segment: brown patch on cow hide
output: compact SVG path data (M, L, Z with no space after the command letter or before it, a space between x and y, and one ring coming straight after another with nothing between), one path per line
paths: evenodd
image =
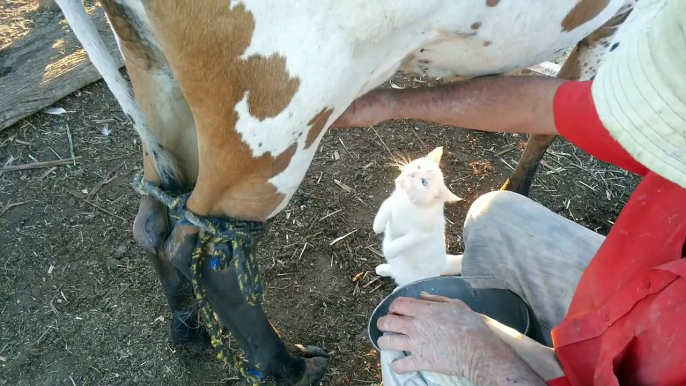
M286 58L276 54L267 57L255 54L245 59L241 57L250 44L255 26L254 16L242 4L231 8L226 0L176 1L174 7L169 7L167 0L150 0L145 4L166 56L193 113L197 128L199 159L199 170L197 182L188 202L188 208L200 215L226 216L249 220L265 220L286 197L268 181L286 169L297 149L297 142L280 154L265 153L256 158L235 127L239 118L234 107L248 93L248 108L250 113L260 120L276 116L287 108L299 88L300 80L291 77L286 69Z
M604 44L609 47L609 39L614 35L618 28L628 17L632 11L628 11L614 16L598 29L594 31L581 41L580 44L589 46L593 46L595 44Z
M479 29L482 23L483 22L477 21L479 22L476 22L470 25L471 29L475 30Z
M630 12L626 12L615 16L609 20L602 26L580 41L566 60L559 72L557 77L569 80L579 80L583 69L590 65L581 59L585 51L603 49L614 34L617 29L627 18Z
M308 133L306 140L305 149L309 148L319 136L324 129L327 122L329 118L333 111L333 108L324 108L318 113L307 123L311 127Z
M248 105L250 114L261 120L276 116L286 108L299 88L299 80L290 77L286 69L286 63L285 58L279 57L275 54L267 58L253 56L248 59L244 76L252 76Z
M486 5L489 7L494 7L498 5L500 1L501 0L486 0Z
M573 30L591 20L595 17L608 5L610 0L580 0L564 18L561 24L563 32L568 32Z

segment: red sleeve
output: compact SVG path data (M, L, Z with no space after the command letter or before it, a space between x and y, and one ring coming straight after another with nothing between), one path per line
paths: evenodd
M546 385L549 386L570 386L570 384L568 380L564 375L563 377L561 377L546 381Z
M569 81L562 84L556 92L553 103L554 119L556 127L560 135L584 151L598 159L642 176L647 173L648 169L639 163L616 142L604 127L597 113L593 100L591 91L592 81Z

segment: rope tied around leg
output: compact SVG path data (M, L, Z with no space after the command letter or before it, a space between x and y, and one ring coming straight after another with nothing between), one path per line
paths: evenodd
M251 385L260 385L262 374L256 369L251 369L248 362L224 344L221 334L219 321L208 300L206 290L201 284L202 268L205 255L211 256L210 266L214 270L223 270L233 263L240 289L247 303L253 306L261 304L264 290L264 285L252 245L255 237L264 232L266 226L265 222L245 221L227 218L205 217L199 216L185 208L190 192L176 195L164 191L157 186L143 178L143 173L139 172L134 178L133 188L139 194L153 198L167 206L170 218L180 224L192 224L200 229L197 241L191 256L191 281L200 312L214 348L218 351L218 358L238 370L242 377ZM211 244L212 252L208 251Z

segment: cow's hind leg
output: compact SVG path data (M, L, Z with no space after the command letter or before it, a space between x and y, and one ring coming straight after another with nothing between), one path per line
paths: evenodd
M259 146L272 146L268 139L252 148L247 143L254 132L240 133L237 127L239 102L244 99L249 111L240 114L245 120L254 119L253 125L276 116L286 108L299 84L286 73L284 60L275 54L242 56L249 47L255 21L242 3L234 6L223 0L185 1L175 2L173 8L164 0L149 0L144 4L169 64L191 110L197 134L197 176L192 194L187 202L187 208L198 216L259 221L264 221L284 198L268 180L284 170L290 162L297 145L287 144L288 149L282 152L272 150L260 155ZM247 360L262 376L275 378L280 385L315 385L326 369L325 353L315 348L300 349L302 355L295 355L292 348L283 341L269 321L260 305L247 304L239 285L233 262L226 267L212 267L206 256L202 260L198 284L205 294L208 305L245 354ZM174 266L189 277L190 253L184 253L184 261L175 261ZM276 133L285 129L275 124L270 129ZM233 235L226 238L247 239L245 235Z
M195 349L209 347L209 337L200 320L189 278L179 273L194 246L197 235L187 232L185 227L176 226L169 220L166 206L159 202L148 198L142 198L138 214L134 223L134 238L144 249L159 278L172 315L170 326L170 342L185 345ZM194 126L191 114L179 88L166 66L156 63L152 66L133 60L127 60L127 69L135 91L137 100L148 123L163 147L181 161L178 168L185 178L194 178L197 173L197 152ZM165 185L158 174L148 151L144 145L143 158L144 178L160 186ZM183 181L167 181L165 188L184 186ZM122 41L123 50L127 43Z
M623 9L603 26L579 42L558 73L556 77L571 80L588 80L593 78L601 62L603 54L609 49L609 44L616 29L626 18L630 11L627 4L627 8ZM548 148L558 136L537 134L530 136L525 149L519 160L515 169L501 189L511 191L528 196L534 176L543 157Z
M209 336L200 321L193 291L188 276L180 274L198 236L181 226L175 226L168 217L168 211L165 205L153 199L145 197L141 199L138 213L134 222L134 238L144 249L159 278L163 291L171 310L170 333L169 338L171 343L184 345L197 350L210 346ZM145 66L138 66L136 61L127 61L127 69L135 90L137 99L150 126L164 148L175 154L175 158L183 161L179 168L187 177L194 178L197 166L197 160L194 130L191 113L176 84L170 81L171 76L164 67L149 68ZM154 166L148 151L144 145L143 154L144 178L159 185L164 185ZM179 184L179 181L173 181L170 185Z
M167 152L171 159L181 160L174 181L168 181L172 177L160 178L147 145L143 142L143 165L145 179L160 185L183 184L183 179L193 179L197 173L197 153L193 118L181 91L168 68L164 55L156 49L149 32L142 22L142 18L122 3L110 0L102 0L101 2L117 36L119 47L125 59L127 71L132 83L137 103L134 107L128 99L118 101L129 105L129 110L133 108L141 110L137 113L145 122L145 128L159 144L156 148ZM148 198L143 198L140 203L139 210L134 223L134 238L144 249L159 278L164 294L171 309L170 341L174 344L182 344L199 350L209 345L209 336L200 323L192 289L187 278L179 274L173 263L183 258L183 254L190 254L196 235L184 233L181 228L174 228L168 219L167 209L163 204ZM100 71L116 71L114 65ZM98 51L91 51L88 55L98 55ZM118 82L124 84L123 79Z
M207 261L203 266L200 285L206 289L207 299L212 306L220 321L231 333L245 353L249 362L263 375L275 377L281 385L308 386L319 380L327 367L326 352L314 346L288 345L283 342L260 306L251 306L244 299L232 264L226 270L214 270ZM143 197L134 225L134 238L145 250L158 276L172 313L170 341L175 344L182 344L196 350L210 347L210 338L206 330L199 321L198 310L191 284L190 260L197 238L197 228L186 225L171 225L167 215L167 207L155 200Z
M184 276L179 274L179 270L172 264L184 260L184 257L189 256L197 235L186 231L181 227L171 228L168 223L167 208L162 204L150 198L142 198L138 213L134 222L134 237L138 244L143 247L161 283L164 294L171 309L170 335L169 339L172 344L184 345L196 350L210 347L210 340L206 330L199 323L198 312L190 281Z

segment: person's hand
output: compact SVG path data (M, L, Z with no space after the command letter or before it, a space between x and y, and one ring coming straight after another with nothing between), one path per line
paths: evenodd
M331 126L331 128L337 128L344 127L348 128L359 127L366 127L375 125L391 118L390 115L390 101L391 97L383 90L374 90L356 99L336 121Z
M411 352L410 356L395 360L391 365L393 371L400 374L415 371L428 371L468 378L473 381L482 377L475 373L484 368L483 364L505 355L510 355L509 346L501 341L485 323L483 317L475 313L462 301L423 293L421 299L405 298L397 298L390 304L390 314L381 318L376 322L381 331L393 333L384 335L378 339L378 345L381 350L404 351Z

